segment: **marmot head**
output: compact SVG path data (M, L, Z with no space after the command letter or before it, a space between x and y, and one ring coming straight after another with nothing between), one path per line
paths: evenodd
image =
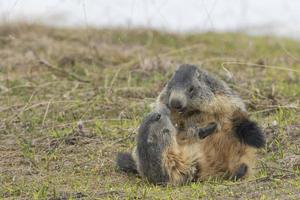
M176 111L182 113L189 111L194 111L202 108L200 107L206 105L211 102L214 96L215 91L221 84L204 70L200 70L194 65L185 64L180 66L175 72L171 79L167 84L165 88L165 93L162 99L163 103L167 105L172 111Z
M174 126L172 124L168 116L164 113L152 112L145 117L139 128L138 133L138 145L148 146L152 146L156 148L161 149L166 145L172 144L171 143L176 134L176 130Z
M172 124L168 116L162 113L152 112L145 117L139 129L137 140L137 154L139 163L138 166L140 172L142 176L147 178L150 182L157 183L165 183L169 181L169 177L166 171L163 166L163 154L176 140L175 136L176 132L175 128Z

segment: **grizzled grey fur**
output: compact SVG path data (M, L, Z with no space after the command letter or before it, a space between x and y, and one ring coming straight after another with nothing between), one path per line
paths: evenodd
M245 111L245 107L240 98L229 88L225 82L216 77L209 73L205 70L201 69L194 65L186 64L180 66L176 71L159 96L158 101L156 107L158 110L162 109L164 104L171 109L176 110L181 113L184 113L201 109L201 106L206 104L210 102L213 98L216 93L221 93L224 95L229 97L235 101L238 107L243 111Z
M172 137L175 137L175 135L176 131L168 117L159 113L151 113L147 116L146 116L139 128L137 139L137 147L136 151L138 159L138 167L140 172L142 176L146 177L150 182L157 183L164 183L168 182L169 178L165 171L162 167L162 154L165 149L170 145L171 145Z

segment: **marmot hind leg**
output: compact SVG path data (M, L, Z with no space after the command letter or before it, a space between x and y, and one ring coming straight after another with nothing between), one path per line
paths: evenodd
M231 178L236 179L240 179L248 176L252 174L253 167L255 164L255 153L257 148L262 148L265 144L265 138L261 129L257 124L257 123L249 119L246 112L237 111L233 113L232 124L232 131L233 135L237 140L233 143L231 145L228 162L228 166Z
M136 174L138 173L137 168L137 166L131 154L126 152L122 152L117 154L116 162L117 168L127 173L132 173Z
M232 177L232 179L237 180L238 180L246 176L248 168L248 166L246 164L242 163L234 173Z
M236 180L244 178L251 176L253 172L253 168L255 165L255 155L256 149L242 144L239 145L237 144L233 151L233 148L229 159L229 166L228 166L230 174L230 178Z
M196 180L199 173L199 166L197 162L197 158L196 157L192 157L185 155L183 155L187 153L181 152L178 147L174 148L170 148L163 153L163 158L162 160L163 166L169 176L169 182L173 185L182 185Z

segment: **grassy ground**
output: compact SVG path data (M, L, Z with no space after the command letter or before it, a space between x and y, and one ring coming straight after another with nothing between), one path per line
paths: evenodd
M212 33L192 35L176 35L146 30L131 30L57 29L35 25L0 25L0 198L9 199L74 199L78 198L93 199L193 199L202 197L206 199L228 199L232 198L249 199L300 199L300 104L300 43L291 40L268 37L252 37L241 34L220 34ZM129 176L116 170L114 164L115 155L119 151L129 151L133 147L136 128L144 115L150 110L149 106L154 100L176 66L181 63L195 63L220 76L239 92L247 105L252 116L264 128L267 139L267 146L260 150L256 176L248 180L236 182L216 179L180 187L166 187L154 186L133 175Z

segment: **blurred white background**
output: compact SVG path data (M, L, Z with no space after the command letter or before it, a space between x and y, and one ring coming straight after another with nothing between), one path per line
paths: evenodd
M143 27L161 29L169 31L182 32L228 31L241 31L253 34L267 34L285 36L300 39L300 0L0 0L0 12L1 20L5 22L26 21L42 23L59 26L81 26L114 27L119 26L131 28L136 27Z

